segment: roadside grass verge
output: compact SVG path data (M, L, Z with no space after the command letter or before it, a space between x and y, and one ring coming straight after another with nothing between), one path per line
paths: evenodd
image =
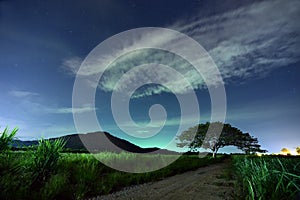
M264 156L260 157L256 156L232 156L233 162L233 166L237 181L235 192L236 199L255 200L291 200L296 199L296 195L300 193L300 157L292 156Z

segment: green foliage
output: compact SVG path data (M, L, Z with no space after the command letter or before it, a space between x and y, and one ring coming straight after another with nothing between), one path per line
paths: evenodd
M50 176L51 172L55 172L57 168L57 166L58 160L60 156L60 152L61 152L66 143L67 142L61 139L51 140L40 139L39 142L38 146L34 149L32 153L33 157L33 160L31 168L34 172L33 179L33 185L34 187L38 187Z
M29 165L30 161L30 157L26 154L22 153L10 152L0 153L0 199L23 199L24 196L27 196L30 190L31 179L32 177L30 171Z
M172 164L162 169L153 172L136 174L121 172L117 171L106 166L97 160L90 154L60 153L58 160L51 158L45 159L45 152L56 152L58 151L50 151L53 147L50 148L48 142L42 141L34 152L28 151L24 153L18 152L12 152L6 161L15 165L20 165L16 173L8 169L0 176L0 199L78 199L82 199L110 193L127 186L158 180L162 178L170 176L190 170L194 170L202 166L206 166L213 163L221 162L224 157L217 157L217 159L211 159L211 156L199 159L198 155L188 155L182 156ZM124 153L120 154L114 153L104 152L97 155L108 161L112 160L116 158L125 160L131 160L136 156L132 153ZM155 159L162 159L159 157L168 157L171 155L144 155L148 158L150 156ZM48 170L46 177L44 175L44 170L37 169L36 165ZM36 183L35 178L40 173L40 182ZM42 164L50 162L47 160L56 160L54 164ZM56 170L51 169L45 166L53 166ZM34 153L33 157L30 153ZM56 153L51 154L57 155Z
M213 152L213 156L217 153L219 149L228 146L235 146L242 150L247 154L258 152L266 152L265 150L261 150L257 138L252 137L249 133L244 133L237 128L233 127L229 124L224 124L220 122L216 122L210 123L207 122L206 124L200 124L196 126L190 128L177 137L178 142L177 145L179 147L183 147L187 146L193 151L194 151L200 148L209 149Z
M7 150L11 147L9 145L11 144L18 130L18 128L14 128L9 134L9 130L8 127L6 127L3 132L2 134L1 132L0 141L0 152L2 152Z
M256 153L264 153L268 151L264 150L263 150L259 147L261 147L258 143L258 139L253 137L248 133L243 133L242 135L241 133L240 139L237 144L237 147L243 151L247 154Z
M263 200L284 200L295 199L296 194L300 191L300 158L294 157L249 157L235 156L233 160L235 168L235 172L238 179L238 184L236 189L238 198L243 199L250 200L254 200L258 199Z
M104 174L109 172L107 171L112 171L111 169L105 166L100 162L94 158L92 154L78 154L64 153L60 159L58 165L59 172L64 174L68 174L68 179L71 191L73 195L73 199L81 199L85 196L96 191L102 191L102 182L100 178Z
M37 199L42 199L46 200L51 199L69 199L73 196L67 194L68 192L68 177L64 174L54 174L54 175L50 177L50 178L40 190L38 194L36 195Z

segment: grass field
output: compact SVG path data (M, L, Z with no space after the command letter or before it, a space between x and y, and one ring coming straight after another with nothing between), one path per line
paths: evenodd
M0 168L0 199L79 199L96 196L109 193L130 185L139 184L151 181L156 181L177 174L204 166L222 161L225 156L219 156L215 159L207 157L201 159L196 155L184 155L170 165L162 169L152 172L135 174L122 172L109 168L94 158L92 154L68 153L60 153L58 159L46 157L46 160L52 159L52 163L50 162L46 163L32 151L24 152L8 152L0 154L1 159ZM300 157L284 157L264 156L262 157L237 155L239 156L232 156L232 163L231 170L236 180L235 192L234 197L238 199L257 200L255 199L268 200L266 199L274 200L295 199L296 194L300 191ZM135 155L131 153L122 153L120 154L105 152L96 155L108 160L123 159L125 163L134 159ZM158 159L170 157L172 155L152 155Z
M218 154L217 158L213 158L209 155L201 159L196 155L184 155L174 162L166 167L152 172L144 173L128 173L115 170L98 161L94 156L96 156L106 163L110 163L118 159L125 168L141 160L136 161L137 155L133 153L119 153L103 152L95 155L83 153L61 153L65 142L61 140L54 141L44 140L40 140L38 146L27 149L27 151L12 151L6 148L2 148L0 155L0 199L76 199L82 199L110 193L127 186L160 180L166 177L192 170L215 163L222 162L227 156ZM236 182L233 197L237 199L256 200L284 200L295 199L295 197L300 191L300 157L292 156L257 156L233 155L231 158L231 166L224 170L224 177L233 178ZM142 156L143 164L138 166L146 169L156 164L153 160L163 163L171 159L175 155L158 155L154 154Z
M300 157L292 156L264 156L260 157L256 156L233 156L233 168L237 178L236 193L236 198L240 199L253 200L291 200L296 199L296 195L300 193Z
M26 152L12 152L1 154L0 175L1 173L0 188L1 194L0 199L80 199L109 193L130 185L143 183L151 181L159 180L163 178L187 171L196 169L202 166L206 166L210 164L220 162L225 156L220 156L215 159L208 157L200 159L195 155L186 155L181 157L176 161L170 165L162 169L153 172L136 174L117 171L106 166L97 160L90 154L61 153L57 161L52 157L47 157L47 155L37 155L32 151ZM124 163L131 159L134 159L134 154L130 153L124 153L120 154L104 152L97 155L109 160L117 158L124 159ZM169 157L172 155L151 155L160 159L164 157ZM50 158L53 161L49 162Z

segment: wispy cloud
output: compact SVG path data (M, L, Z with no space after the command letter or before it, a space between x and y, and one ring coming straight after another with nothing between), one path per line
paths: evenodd
M190 36L201 44L209 53L214 60L218 67L225 83L230 83L233 81L244 81L250 78L256 77L264 77L276 68L287 66L298 61L300 56L300 37L299 35L300 25L297 20L300 18L300 2L296 0L287 1L278 0L274 1L268 1L258 2L223 13L205 18L198 16L187 19L181 19L168 27L181 32ZM150 50L144 50L140 51L134 51L121 57L111 64L109 70L105 71L103 78L98 86L103 91L125 90L138 82L144 82L149 80L152 76L175 89L175 93L183 93L187 92L187 85L182 81L182 77L169 77L167 71L161 71L145 70L131 75L127 80L126 84L122 84L121 88L116 87L116 83L122 76L126 72L137 65L148 63L158 63L167 65L181 73L194 89L205 87L205 83L192 66L183 59L166 52ZM127 52L140 46L148 46L155 43L171 43L173 38L158 32L153 32L149 38L138 38L134 41L128 41L128 45L117 50L120 52ZM105 66L99 66L99 60L96 58L90 62L85 70L80 71L79 75L86 76L92 75L103 71ZM135 97L142 97L169 91L166 87L154 86L149 86L138 92ZM64 67L74 74L78 73L78 69L80 65L80 59L76 57L68 60L64 61ZM218 84L215 73L207 67L203 67L203 72L211 84ZM115 53L109 55L103 56L101 62L104 60L113 60ZM197 60L205 65L207 57ZM178 48L185 48L183 45Z
M12 90L8 93L12 96L18 98L15 105L20 107L27 112L30 112L42 114L64 114L81 113L93 111L97 110L97 108L93 106L89 105L84 105L81 107L60 107L52 105L48 105L44 103L41 103L41 97L38 93L29 91L19 90ZM39 99L35 98L39 96Z
M67 107L51 108L46 108L45 111L49 113L58 114L64 114L81 113L88 112L97 110L98 109L89 105L86 105L86 106L78 108Z
M196 125L195 120L196 116L190 116L185 118L177 117L169 118L165 121L155 120L150 123L149 125L149 121L141 121L137 122L138 126L132 126L132 123L128 122L125 121L120 124L117 125L123 127L124 127L133 135L139 136L151 134L154 132L157 132L157 128L161 127L174 128L179 128L180 124L182 129L178 129L178 130L179 135L183 131L191 127ZM206 123L204 122L210 121L210 117L208 114L205 114L201 115L199 123ZM114 130L118 129L115 125L111 127L108 127L109 130Z
M82 58L78 57L71 57L73 58L63 60L62 69L66 69L64 70L71 75L73 75L77 73L83 60Z
M240 78L244 79L259 75L264 76L274 69L289 65L299 60L300 53L299 52L300 38L299 34L300 26L297 19L300 17L300 1L286 1L278 0L276 1L267 1L255 3L249 6L243 7L233 11L201 20L196 17L192 19L192 23L187 23L183 21L179 22L172 27L183 32L194 38L207 49L219 68L224 79Z
M16 97L20 98L29 97L37 96L40 94L33 92L27 91L15 90L11 90L9 93L10 95Z

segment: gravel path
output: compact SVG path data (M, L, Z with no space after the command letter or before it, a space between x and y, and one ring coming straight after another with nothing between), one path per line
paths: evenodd
M109 195L101 196L91 199L94 200L111 200L115 199L120 200L203 200L220 200L231 199L231 195L233 190L233 182L220 178L223 172L227 165L227 162L216 164L201 168L195 171L192 171L181 174L166 178L160 181L156 182L148 183L131 187L126 188L122 190Z

